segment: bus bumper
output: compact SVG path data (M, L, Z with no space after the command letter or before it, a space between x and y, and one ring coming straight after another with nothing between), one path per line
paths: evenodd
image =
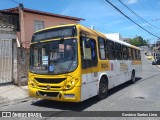
M59 91L45 90L34 88L30 86L28 86L28 88L29 96L32 97L46 99L58 101L71 102L81 102L80 95L81 87L74 87L73 89L69 90Z

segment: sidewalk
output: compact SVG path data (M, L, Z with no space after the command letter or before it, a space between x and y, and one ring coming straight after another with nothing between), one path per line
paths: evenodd
M159 69L160 69L160 65L156 65Z
M21 87L12 84L11 82L10 84L0 85L0 105L5 104L7 104L11 102L23 99L28 98L28 86L19 86Z

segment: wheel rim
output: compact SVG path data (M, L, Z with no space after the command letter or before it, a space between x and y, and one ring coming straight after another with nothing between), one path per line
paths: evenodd
M107 83L103 81L100 82L99 91L99 95L101 99L105 98L107 93Z

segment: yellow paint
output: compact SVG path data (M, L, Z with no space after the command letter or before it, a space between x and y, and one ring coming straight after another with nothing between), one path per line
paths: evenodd
M142 64L140 60L133 60L132 63L132 65L137 65Z

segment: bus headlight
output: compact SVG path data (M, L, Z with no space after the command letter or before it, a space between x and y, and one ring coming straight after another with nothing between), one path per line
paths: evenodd
M77 84L78 80L79 79L74 79L70 81L65 85L65 89L71 89Z
M32 87L35 88L36 87L36 83L32 80L29 80L28 84Z
M66 84L66 89L71 89L72 85L69 83Z

